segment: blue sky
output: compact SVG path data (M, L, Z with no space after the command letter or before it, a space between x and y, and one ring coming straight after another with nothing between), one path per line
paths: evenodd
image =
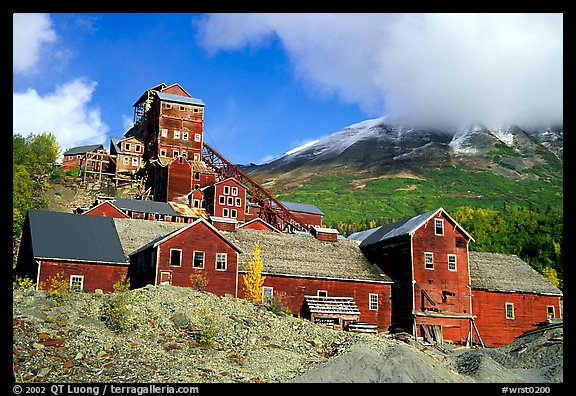
M133 118L133 104L145 90L160 83L179 83L193 96L205 101L205 140L231 161L238 163L263 162L305 143L366 119L384 116L405 122L456 124L470 123L501 124L505 123L534 124L563 123L563 18L561 14L151 14L74 14L15 14L13 18L13 132L26 136L30 133L53 132L63 149L84 144L102 143L108 148L110 136L123 136Z

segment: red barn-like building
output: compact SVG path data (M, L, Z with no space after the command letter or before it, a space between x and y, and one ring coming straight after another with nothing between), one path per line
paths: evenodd
M394 280L394 291L392 296L393 314L393 326L398 329L413 332L418 336L434 340L443 339L464 342L473 334L473 322L468 255L468 243L472 238L444 209L439 208L407 220L381 226L365 233L360 247L367 257Z
M540 274L517 256L497 253L470 252L469 256L472 287L472 298L473 312L476 317L476 324L484 342L490 346L500 346L511 342L524 332L535 329L537 324L562 317L560 301L563 292L556 287Z

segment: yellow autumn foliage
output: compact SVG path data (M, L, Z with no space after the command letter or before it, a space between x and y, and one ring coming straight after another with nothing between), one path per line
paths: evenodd
M263 264L260 255L260 249L258 244L256 243L254 248L253 259L248 261L245 267L245 273L243 279L243 288L245 299L258 303L262 303L262 288L265 278L261 273L262 273Z

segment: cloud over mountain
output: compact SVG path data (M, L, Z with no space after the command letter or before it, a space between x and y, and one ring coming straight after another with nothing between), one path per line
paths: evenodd
M312 90L336 95L343 101L359 104L369 116L384 115L413 123L458 124L478 122L495 126L513 123L524 125L563 123L563 15L557 14L435 14L211 14L201 20L198 26L198 38L209 52L230 51L251 47L260 48L276 38L280 41L291 61L295 76Z

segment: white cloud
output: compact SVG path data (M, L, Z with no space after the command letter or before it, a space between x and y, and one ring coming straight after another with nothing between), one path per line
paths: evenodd
M470 123L478 122L496 125L513 122L523 124L563 122L563 18L561 14L508 14L215 14L207 16L198 23L198 38L208 51L238 50L247 46L264 47L270 39L278 38L291 59L296 77L310 85L311 90L335 94L343 101L358 103L364 111L372 116L386 115L414 122Z
M31 133L36 134L47 132L54 134L62 151L70 147L91 144L105 143L107 126L102 122L99 108L89 105L96 86L96 82L77 79L57 87L55 91L42 96L35 90L30 88L23 92L13 92L13 133L27 136Z
M42 49L45 44L55 42L57 37L56 33L52 28L52 22L49 15L45 14L21 13L15 13L13 16L13 72L23 74L34 72L40 58L40 54Z

